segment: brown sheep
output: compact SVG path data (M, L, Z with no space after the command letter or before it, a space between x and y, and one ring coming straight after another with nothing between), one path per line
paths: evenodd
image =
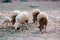
M37 17L40 12L40 10L38 9L34 9L32 12L33 19L33 23L36 23L37 25Z
M13 11L11 15L12 21L11 20L13 26L15 24L15 20L16 16L21 12L18 10L14 10L16 11Z
M37 23L40 25L38 27L42 33L45 32L46 32L46 27L48 23L48 16L45 12L41 12L37 17Z

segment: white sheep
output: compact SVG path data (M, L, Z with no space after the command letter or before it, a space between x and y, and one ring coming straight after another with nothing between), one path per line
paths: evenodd
M16 16L21 12L19 10L15 10L13 11L12 12L12 13L10 17L12 18L12 22L11 20L12 24L13 25L14 25Z
M36 23L37 25L37 17L40 12L40 9L34 9L32 12L33 19L33 23Z
M7 28L8 26L12 26L11 20L13 20L9 17L4 17L3 20L3 24L4 28Z
M46 32L46 27L48 23L48 15L44 12L40 12L40 13L37 17L37 23L40 25L38 27L42 33L45 32Z
M27 11L24 11L22 12L18 15L16 17L16 21L14 27L15 25L15 29L19 30L21 26L22 27L24 26L22 25L27 25L28 24L29 16ZM28 29L28 27L25 28ZM19 26L20 26L20 27L19 28Z

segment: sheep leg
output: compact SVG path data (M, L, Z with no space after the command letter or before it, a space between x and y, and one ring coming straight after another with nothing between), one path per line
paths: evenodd
M46 26L43 26L41 33L42 33L42 34L46 32Z
M26 30L28 30L28 25L27 27L28 24L26 22Z
M12 25L12 23L10 22L11 27Z
M37 26L37 16L35 19L35 23Z
M26 25L22 27L25 28L27 31L28 29L27 23L23 24Z
M10 23L9 21L8 26L9 28L13 28L12 25L11 21Z
M46 32L46 26L44 26L44 32Z
M8 22L5 22L4 24L4 28L7 28L8 24Z
M26 20L26 24L27 26L28 24L28 20ZM28 30L28 26L26 28L26 30Z
M25 27L24 26L24 24L22 24L22 27ZM24 29L22 28L22 32Z
M9 22L9 26L12 26L12 24L13 23Z
M43 35L44 31L44 26L41 26L41 32Z
M41 30L39 31L42 31L42 27L40 26L37 27Z
M35 19L33 19L33 23L35 23Z
M24 22L22 25L22 29L23 31L25 27L27 31L28 29L27 24L29 23ZM25 25L25 26L24 27L24 25Z
M3 23L3 26L6 22L5 20Z
M37 19L35 22L36 26L37 24Z
M46 25L45 27L45 33L46 31Z

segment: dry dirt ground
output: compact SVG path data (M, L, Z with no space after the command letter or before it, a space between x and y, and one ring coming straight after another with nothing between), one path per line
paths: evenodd
M56 22L57 26L55 25L55 20L59 20L57 19L53 19L56 17L59 17L60 15L60 2L30 2L26 3L27 2L23 3L7 3L3 4L5 3L0 3L0 12L2 12L3 16L9 16L11 14L9 12L14 10L18 10L23 11L25 10L29 12L30 19L29 20L29 26L28 24L29 30L20 31L16 31L16 33L14 30L10 29L0 29L0 40L60 40L60 26L58 21L57 24ZM33 9L36 9L34 8L38 8L42 11L47 13L49 17L49 20L46 31L48 31L46 33L42 34L40 32L37 26L38 25L32 24L32 14L31 13ZM3 19L0 19L0 24L1 24ZM53 18L51 16L51 15L55 17ZM58 29L55 29L56 28Z

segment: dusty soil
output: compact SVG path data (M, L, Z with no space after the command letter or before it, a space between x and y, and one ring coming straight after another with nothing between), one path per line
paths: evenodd
M60 15L60 2L30 2L32 3L28 2L30 3L10 3L6 4L8 3L3 4L5 3L0 3L0 12L2 12L3 16L10 16L10 13L9 12L14 10L18 10L22 11L25 10L29 12L30 19L29 20L29 26L28 24L29 30L19 31L15 31L11 29L0 29L0 40L60 40L60 25L58 24L57 23L59 22L56 23L58 25L56 26L55 27L55 22L54 21L52 17L51 19L51 15L55 17L59 17ZM33 9L34 9L37 8L41 9L41 11L46 12L48 14L49 18L49 20L46 31L48 31L46 33L42 34L40 32L37 26L38 25L32 24L32 14L31 13ZM0 24L1 24L3 19L0 19ZM56 18L55 20L57 20ZM55 29L56 28L58 29Z

